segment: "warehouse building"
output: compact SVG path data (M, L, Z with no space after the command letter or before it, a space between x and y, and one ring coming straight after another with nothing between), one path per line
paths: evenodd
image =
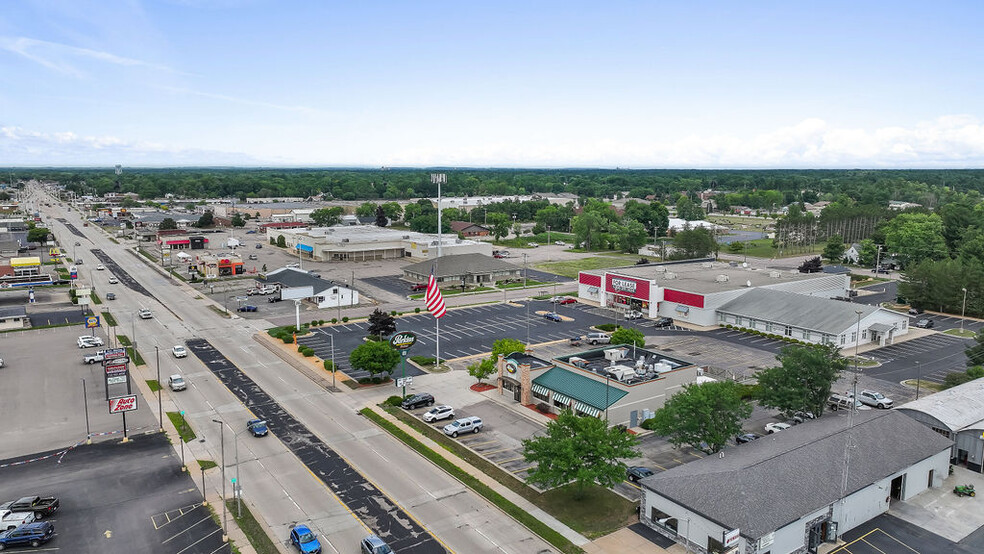
M824 543L834 542L845 533L887 511L894 501L909 499L927 489L940 487L947 475L951 441L899 412L870 410L856 413L853 427L846 424L847 415L829 415L757 441L725 449L720 456L709 456L659 473L641 480L640 522L683 545L693 552L739 552L747 554L817 553Z
M583 271L579 273L578 297L583 301L622 310L639 310L648 318L666 317L700 326L713 326L718 324L718 308L753 289L777 290L824 298L843 297L849 295L850 279L848 275L807 274L796 271L782 271L707 260L672 263L650 264L621 268Z
M522 279L522 268L487 255L475 253L470 254L444 255L437 264L430 260L421 261L407 266L403 268L404 278L415 283L427 283L432 270L440 287L455 286L487 286L503 280Z
M351 261L367 261L408 257L426 259L436 258L438 253L438 239L436 234L428 234L370 226L336 226L308 229L267 229L267 237L276 241L282 235L288 249L305 259L336 262ZM460 239L452 235L443 235L441 243L442 255L473 253L491 254L492 247L489 243Z
M344 306L356 306L359 302L359 292L344 285L317 277L303 270L294 268L280 268L259 277L256 281L257 286L277 286L280 290L283 299L304 299L314 304L319 308L332 308Z
M916 400L900 406L897 410L923 424L936 433L954 441L950 454L950 462L955 465L961 465L972 471L981 473L984 460L984 377Z

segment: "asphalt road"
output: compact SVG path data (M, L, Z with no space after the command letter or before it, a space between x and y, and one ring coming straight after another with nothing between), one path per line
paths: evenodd
M109 255L100 249L92 249L91 251L110 272L117 277L120 282L132 290L151 298L155 298L145 287L138 282L127 272Z
M427 554L432 553L446 553L444 547L377 488L312 432L283 409L277 402L204 339L187 340L187 347L259 418L266 420L271 433L278 438L355 513L372 528L374 532L398 552Z
M222 542L220 528L201 504L202 497L189 474L180 471L180 464L164 435L155 433L151 435L139 435L126 445L114 440L80 446L63 454L20 465L4 465L18 460L0 461L0 500L4 501L34 494L57 497L60 501L60 509L49 519L56 528L56 537L41 548L13 548L9 552L52 552L105 554L141 552L168 554L214 554L231 552L230 544ZM49 452L27 457L44 458Z

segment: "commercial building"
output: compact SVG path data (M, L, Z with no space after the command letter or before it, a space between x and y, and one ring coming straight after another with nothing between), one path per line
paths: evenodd
M21 329L32 326L24 306L5 306L0 308L0 330Z
M204 253L196 256L197 272L205 278L216 278L222 276L242 275L245 272L242 258L238 254L219 253L221 254Z
M894 501L907 500L929 488L940 487L947 476L951 441L897 411L870 410L854 413L854 426L848 426L847 415L828 415L757 441L724 449L720 456L709 456L659 473L641 480L640 521L697 553L720 552L740 552L746 554L816 553L824 542L834 542L845 533L887 511Z
M432 270L435 278L440 287L455 286L478 286L491 285L498 281L522 278L522 268L484 254L467 254L443 255L437 264L430 260L421 261L407 266L403 268L404 278L415 283L427 283Z
M304 258L320 261L366 261L409 257L425 259L437 258L438 248L437 235L367 225L363 226L340 226L306 229L267 228L267 237L276 241L282 235L287 248ZM443 235L441 245L442 255L473 253L491 254L492 244L456 238L452 235Z
M466 221L451 221L450 226L452 231L459 234L464 237L473 237L488 236L492 233L489 228L479 224Z
M664 405L666 400L687 384L696 382L700 372L698 366L656 351L620 345L581 352L547 361L521 353L516 353L500 358L497 365L497 387L500 395L509 395L520 404L540 406L554 413L569 409L580 415L605 418L612 425L619 424L634 428Z
M302 270L293 268L280 268L259 277L256 281L258 286L269 285L279 286L283 299L304 299L315 304L319 308L331 308L343 306L353 306L359 304L359 293L355 290L331 281L322 279Z
M950 463L963 466L972 471L984 472L984 393L984 377L919 399L900 406L896 410L916 420L954 443L950 452Z

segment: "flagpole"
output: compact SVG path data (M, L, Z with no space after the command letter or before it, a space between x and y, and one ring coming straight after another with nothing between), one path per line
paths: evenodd
M442 218L441 185L446 179L446 174L431 174L431 182L437 184L437 226L438 242L437 259L435 262L435 267L439 265L439 261L442 254L442 248L443 244L442 235ZM436 358L435 369L440 369L440 331L439 318L435 318L436 328L435 339L436 349Z

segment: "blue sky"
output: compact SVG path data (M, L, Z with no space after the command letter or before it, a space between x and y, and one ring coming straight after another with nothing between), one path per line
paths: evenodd
M984 163L984 44L978 27L984 7L981 2L546 2L353 2L236 0L47 0L4 2L0 17L0 165L246 165L710 168L911 167L981 167Z

